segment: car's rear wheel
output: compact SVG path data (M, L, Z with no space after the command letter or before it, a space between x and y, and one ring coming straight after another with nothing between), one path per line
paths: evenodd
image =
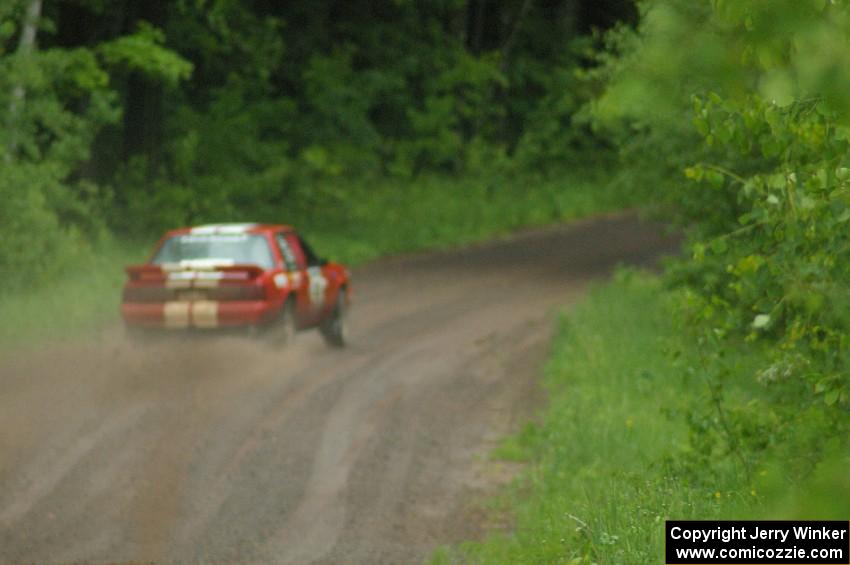
M319 327L321 333L326 343L330 346L339 348L344 347L347 343L347 308L345 298L344 290L340 290L333 310L329 318L321 323Z
M277 318L266 330L266 337L268 342L275 347L288 346L292 344L295 340L297 329L297 324L294 305L294 301L290 300L286 302Z

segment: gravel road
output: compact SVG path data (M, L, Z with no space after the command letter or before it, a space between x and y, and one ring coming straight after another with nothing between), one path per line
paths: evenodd
M511 477L513 468L485 457L500 437L517 429L542 402L537 380L558 311L579 298L589 282L606 276L617 263L647 264L676 245L657 228L624 213L530 233L462 250L380 260L355 271L350 348L329 351L315 332L302 333L293 347L278 353L247 338L225 337L182 339L140 346L125 342L117 329L78 343L3 356L0 367L0 562L315 563L406 563L422 561L437 546L481 535L489 520L480 500Z

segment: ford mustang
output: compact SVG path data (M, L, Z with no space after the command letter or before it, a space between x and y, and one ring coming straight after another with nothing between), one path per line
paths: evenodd
M293 228L285 225L248 224L213 224L169 231L160 239L147 263L126 267L128 279L124 287L121 311L124 322L130 332L179 329L255 328L279 343L290 343L298 330L317 327L329 346L342 347L346 344L345 319L351 292L350 273L343 265L321 259Z

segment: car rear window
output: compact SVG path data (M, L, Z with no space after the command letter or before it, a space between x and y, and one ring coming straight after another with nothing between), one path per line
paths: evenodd
M258 265L263 268L268 269L273 267L273 258L266 238L257 234L190 234L174 236L166 240L152 260L153 264L177 263L187 260L219 260L226 263Z

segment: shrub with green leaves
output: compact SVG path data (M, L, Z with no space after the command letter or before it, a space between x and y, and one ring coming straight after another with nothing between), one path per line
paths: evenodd
M85 255L91 244L105 233L106 210L112 202L109 189L98 185L81 173L92 158L92 145L100 132L120 121L122 110L113 82L114 76L123 72L138 72L173 84L191 73L191 64L162 45L164 37L161 31L149 25L141 25L136 32L93 47L38 49L34 36L30 42L14 41L22 34L28 2L15 1L4 5L0 12L0 141L0 271L0 287L36 286L54 279L63 269ZM50 27L49 20L31 22L33 26Z
M763 158L762 170L744 175L706 162L686 169L686 174L701 190L735 194L738 222L719 233L709 231L692 245L693 261L682 271L689 271L694 290L692 312L718 335L735 334L750 340L767 340L777 345L773 364L760 370L759 378L767 384L789 379L804 379L827 406L846 406L850 400L850 380L847 375L850 320L845 316L850 269L847 259L850 248L850 175L847 138L834 111L818 96L782 107L754 96L744 106L713 96L707 99L696 98L697 124L709 141L734 147L743 152L759 152Z
M607 91L595 104L596 115L604 124L620 123L644 133L624 142L626 149L644 143L643 155L662 153L677 142L690 147L685 153L690 162L655 188L657 196L688 231L691 257L671 268L669 280L690 289L685 315L700 323L691 326L706 346L708 372L723 364L716 358L730 340L743 339L753 347L770 349L769 362L753 369L752 377L765 388L765 397L782 403L784 418L794 420L793 413L814 405L833 421L836 433L846 429L850 404L850 326L845 312L850 276L848 261L850 206L850 108L841 86L850 81L847 46L850 35L850 7L847 3L812 0L768 2L750 1L679 2L656 0L644 2L641 27L624 41L633 48L606 64L611 77Z

